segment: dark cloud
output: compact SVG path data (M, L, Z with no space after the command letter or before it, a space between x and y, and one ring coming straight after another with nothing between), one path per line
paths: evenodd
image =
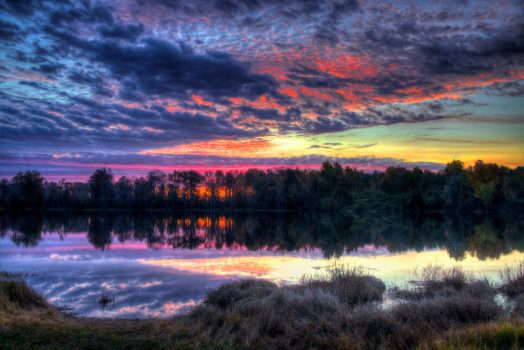
M282 113L275 109L266 109L256 108L248 106L241 106L233 108L241 113L241 117L252 116L260 120L274 120L278 121L285 122L300 120L301 116L300 110L295 108L291 108L287 109L284 113Z
M367 148L372 147L378 144L376 143L371 143L369 144L359 145L355 145L354 148Z
M24 16L28 16L32 15L35 11L41 7L42 0L27 0L23 1L13 0L2 0L0 3L0 10L6 11L16 15Z
M118 39L125 40L134 41L142 34L144 30L144 26L141 24L134 25L130 24L126 25L118 23L113 23L112 25L106 26L102 26L98 28L98 31L102 37L110 39Z
M312 68L304 67L298 68L292 68L287 76L289 78L296 81L301 85L311 88L340 88L348 85L351 81L351 80L338 77L332 75Z
M169 145L220 138L240 138L257 136L262 132L238 128L223 116L213 117L198 113L170 112L164 106L156 105L146 108L128 108L116 103L99 103L94 100L77 96L69 96L70 103L64 104L52 101L37 103L20 101L0 109L0 150L16 143L18 150L31 151L36 143L42 148L55 152L65 149L79 151L87 148L122 149L133 149L138 151L144 148L164 147Z
M42 64L38 66L33 68L35 71L43 73L44 75L52 77L58 74L65 67L63 64L55 63L45 63L47 64Z
M381 125L387 125L405 122L406 123L418 122L463 116L463 114L453 114L434 107L432 102L426 102L413 105L409 107L394 106L390 106L386 108L376 108L370 107L363 111L359 112L355 112L344 110L325 116L318 116L313 119L304 118L298 123L292 125L286 124L281 127L283 132L291 131L306 134L328 133L341 131L354 128L360 128Z
M106 97L111 97L114 95L112 90L108 88L103 76L97 73L84 70L72 70L68 76L69 80L80 85L89 86L95 94Z
M468 28L426 25L414 21L386 26L380 23L372 29L366 30L365 35L358 44L360 48L387 60L417 69L420 74L443 75L469 75L492 71L496 69L506 69L517 64L523 64L522 55L524 48L524 27L522 23L510 21L502 28L497 29L489 27L467 34L463 33ZM396 18L397 22L403 19Z
M515 81L513 82L509 82L493 84L487 89L487 93L493 95L500 96L504 96L517 97L524 96L524 81Z
M183 43L173 44L166 41L149 38L143 40L137 45L126 45L109 41L87 41L68 33L57 31L51 28L47 28L49 33L63 42L76 48L89 59L102 65L110 72L112 78L121 83L121 97L130 100L142 101L155 96L163 97L187 98L192 94L200 94L214 98L229 97L243 97L252 100L263 94L279 95L276 91L278 84L271 76L252 73L248 65L237 60L227 53L214 51L205 53L197 53L190 47Z
M71 24L76 23L92 24L97 23L113 24L113 16L110 8L101 4L97 3L93 5L88 1L78 3L78 6L65 6L55 10L51 10L49 17L50 26L58 27L65 27L71 30L76 27L71 27Z
M0 41L11 42L16 41L19 37L19 28L16 24L2 20L0 18Z

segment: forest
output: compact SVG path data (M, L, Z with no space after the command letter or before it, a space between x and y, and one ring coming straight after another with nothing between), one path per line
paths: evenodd
M177 171L167 173L153 169L145 177L131 178L122 176L117 179L109 168L96 169L86 182L48 181L37 171L20 171L11 179L0 179L0 207L18 210L29 209L91 209L215 211L299 211L310 210L332 212L346 209L356 212L369 211L450 212L497 212L503 210L521 210L524 206L524 167L511 168L478 160L473 166L465 167L463 162L454 159L441 171L435 172L417 168L389 167L385 171L365 172L343 166L334 162L325 161L319 170L283 169L262 170L252 169L242 172L217 172Z

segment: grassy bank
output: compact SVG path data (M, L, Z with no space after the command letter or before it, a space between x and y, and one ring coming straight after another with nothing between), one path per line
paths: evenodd
M418 276L418 283L409 289L387 288L384 283L359 268L335 267L327 274L305 277L298 285L278 286L270 282L257 280L245 280L224 285L209 293L203 303L186 315L167 320L113 320L77 318L64 313L52 306L16 276L3 274L0 281L0 348L5 349L284 349L518 349L524 347L524 274L522 265L504 271L502 285L494 286L485 280L473 278L459 269L446 270L435 266L425 267ZM497 295L506 297L508 301L504 307L494 302ZM391 301L382 304L384 297Z

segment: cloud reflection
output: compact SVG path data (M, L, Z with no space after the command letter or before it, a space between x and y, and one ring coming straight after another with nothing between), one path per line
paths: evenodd
M295 282L305 274L314 274L327 268L335 262L363 266L388 282L406 282L414 269L431 263L449 266L460 265L467 270L495 278L500 267L522 259L524 244L520 221L495 222L488 220L455 222L447 218L429 218L419 221L397 218L351 218L320 216L314 218L258 217L230 217L226 226L219 217L216 224L210 217L177 217L157 215L146 217L112 215L110 221L106 215L103 232L89 229L93 214L75 215L9 218L0 215L0 271L4 271L27 274L28 282L56 305L69 308L83 316L133 318L166 317L186 311L205 296L206 291L226 282L242 278L264 278L280 283ZM114 298L114 302L103 310L96 301L103 295ZM92 242L110 242L103 250Z

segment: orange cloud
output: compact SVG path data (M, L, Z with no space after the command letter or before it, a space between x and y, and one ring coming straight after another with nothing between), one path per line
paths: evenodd
M206 106L212 106L213 104L212 102L206 101L199 95L192 95L192 98L197 105Z
M251 156L256 156L265 155L268 149L273 146L269 140L258 138L253 139L227 140L216 140L186 144L173 147L154 149L144 151L140 154L199 154L223 156L244 156L248 154Z

